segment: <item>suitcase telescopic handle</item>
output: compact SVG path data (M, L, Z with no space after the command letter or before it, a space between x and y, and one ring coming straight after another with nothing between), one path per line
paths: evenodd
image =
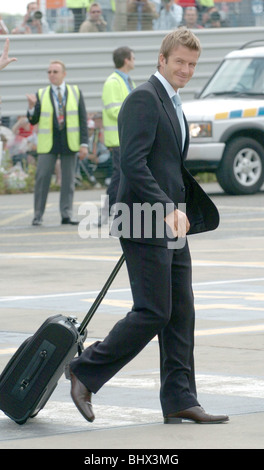
M105 284L101 290L90 308L85 317L81 323L79 329L79 334L83 334L88 324L99 306L106 294L109 288L120 269L123 264L125 260L124 254L122 254L119 260L110 275Z

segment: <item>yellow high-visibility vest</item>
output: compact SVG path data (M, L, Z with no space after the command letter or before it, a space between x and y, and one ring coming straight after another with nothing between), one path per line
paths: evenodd
M41 108L40 113L40 117L38 125L38 136L37 153L49 153L52 148L53 142L53 114L54 110L50 96L50 85L44 89L39 89L38 94ZM80 94L79 89L76 85L72 86L66 85L67 89L66 116L66 130L68 146L71 151L76 152L80 149L80 129L78 107Z
M119 112L122 104L125 99L128 95L129 91L124 80L117 72L113 72L107 79L104 85L102 94L103 108L102 116L103 120L104 134L104 142L107 147L118 147L119 145L118 126L117 121ZM135 87L134 81L133 83L134 87Z
M89 0L66 0L66 6L69 8L83 8L88 6L89 4Z

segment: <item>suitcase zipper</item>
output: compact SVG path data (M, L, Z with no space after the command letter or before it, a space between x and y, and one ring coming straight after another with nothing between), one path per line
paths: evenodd
M26 389L27 388L37 372L42 365L43 361L45 361L46 358L48 353L47 354L47 350L41 350L39 354L37 359L33 365L30 376L23 379L20 384L20 390L22 391Z
M23 401L34 386L39 380L44 369L46 368L47 364L52 358L56 350L56 346L47 340L43 340L37 351L35 352L26 351L24 355L29 354L33 356L27 366L21 374L17 379L11 392L12 396L20 401ZM33 394L37 392L38 386Z

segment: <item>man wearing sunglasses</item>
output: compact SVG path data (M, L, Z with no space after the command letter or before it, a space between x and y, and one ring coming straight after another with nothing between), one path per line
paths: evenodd
M77 151L80 159L86 158L88 151L88 141L87 118L84 100L81 92L76 85L69 85L65 83L66 72L65 65L60 61L51 61L48 70L48 76L50 83L48 87L38 90L37 94L28 94L28 118L31 124L38 124L38 144L37 148L38 158L34 197L34 217L31 225L41 225L51 180L57 159L60 158L61 166L61 182L60 201L61 223L66 224L77 225L77 221L72 220L72 210L74 190L74 182Z

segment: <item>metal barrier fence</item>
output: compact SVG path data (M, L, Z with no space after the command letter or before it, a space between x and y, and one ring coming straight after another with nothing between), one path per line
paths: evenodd
M155 72L160 44L167 31L135 31L131 32L118 32L79 34L15 35L10 35L10 55L17 57L18 61L12 64L1 72L0 81L0 93L2 97L2 118L16 116L25 115L27 108L26 94L36 92L38 88L48 85L47 69L50 59L61 59L67 66L67 81L71 84L77 83L83 92L88 112L100 111L102 107L101 100L102 87L106 77L113 71L112 53L115 48L126 45L134 50L136 59L135 68L131 74L137 85L148 79L151 74ZM181 93L183 101L193 98L195 93L200 90L225 54L249 41L263 39L264 27L243 27L194 30L201 42L203 50L193 79ZM5 37L1 36L0 41L0 46L2 49Z

